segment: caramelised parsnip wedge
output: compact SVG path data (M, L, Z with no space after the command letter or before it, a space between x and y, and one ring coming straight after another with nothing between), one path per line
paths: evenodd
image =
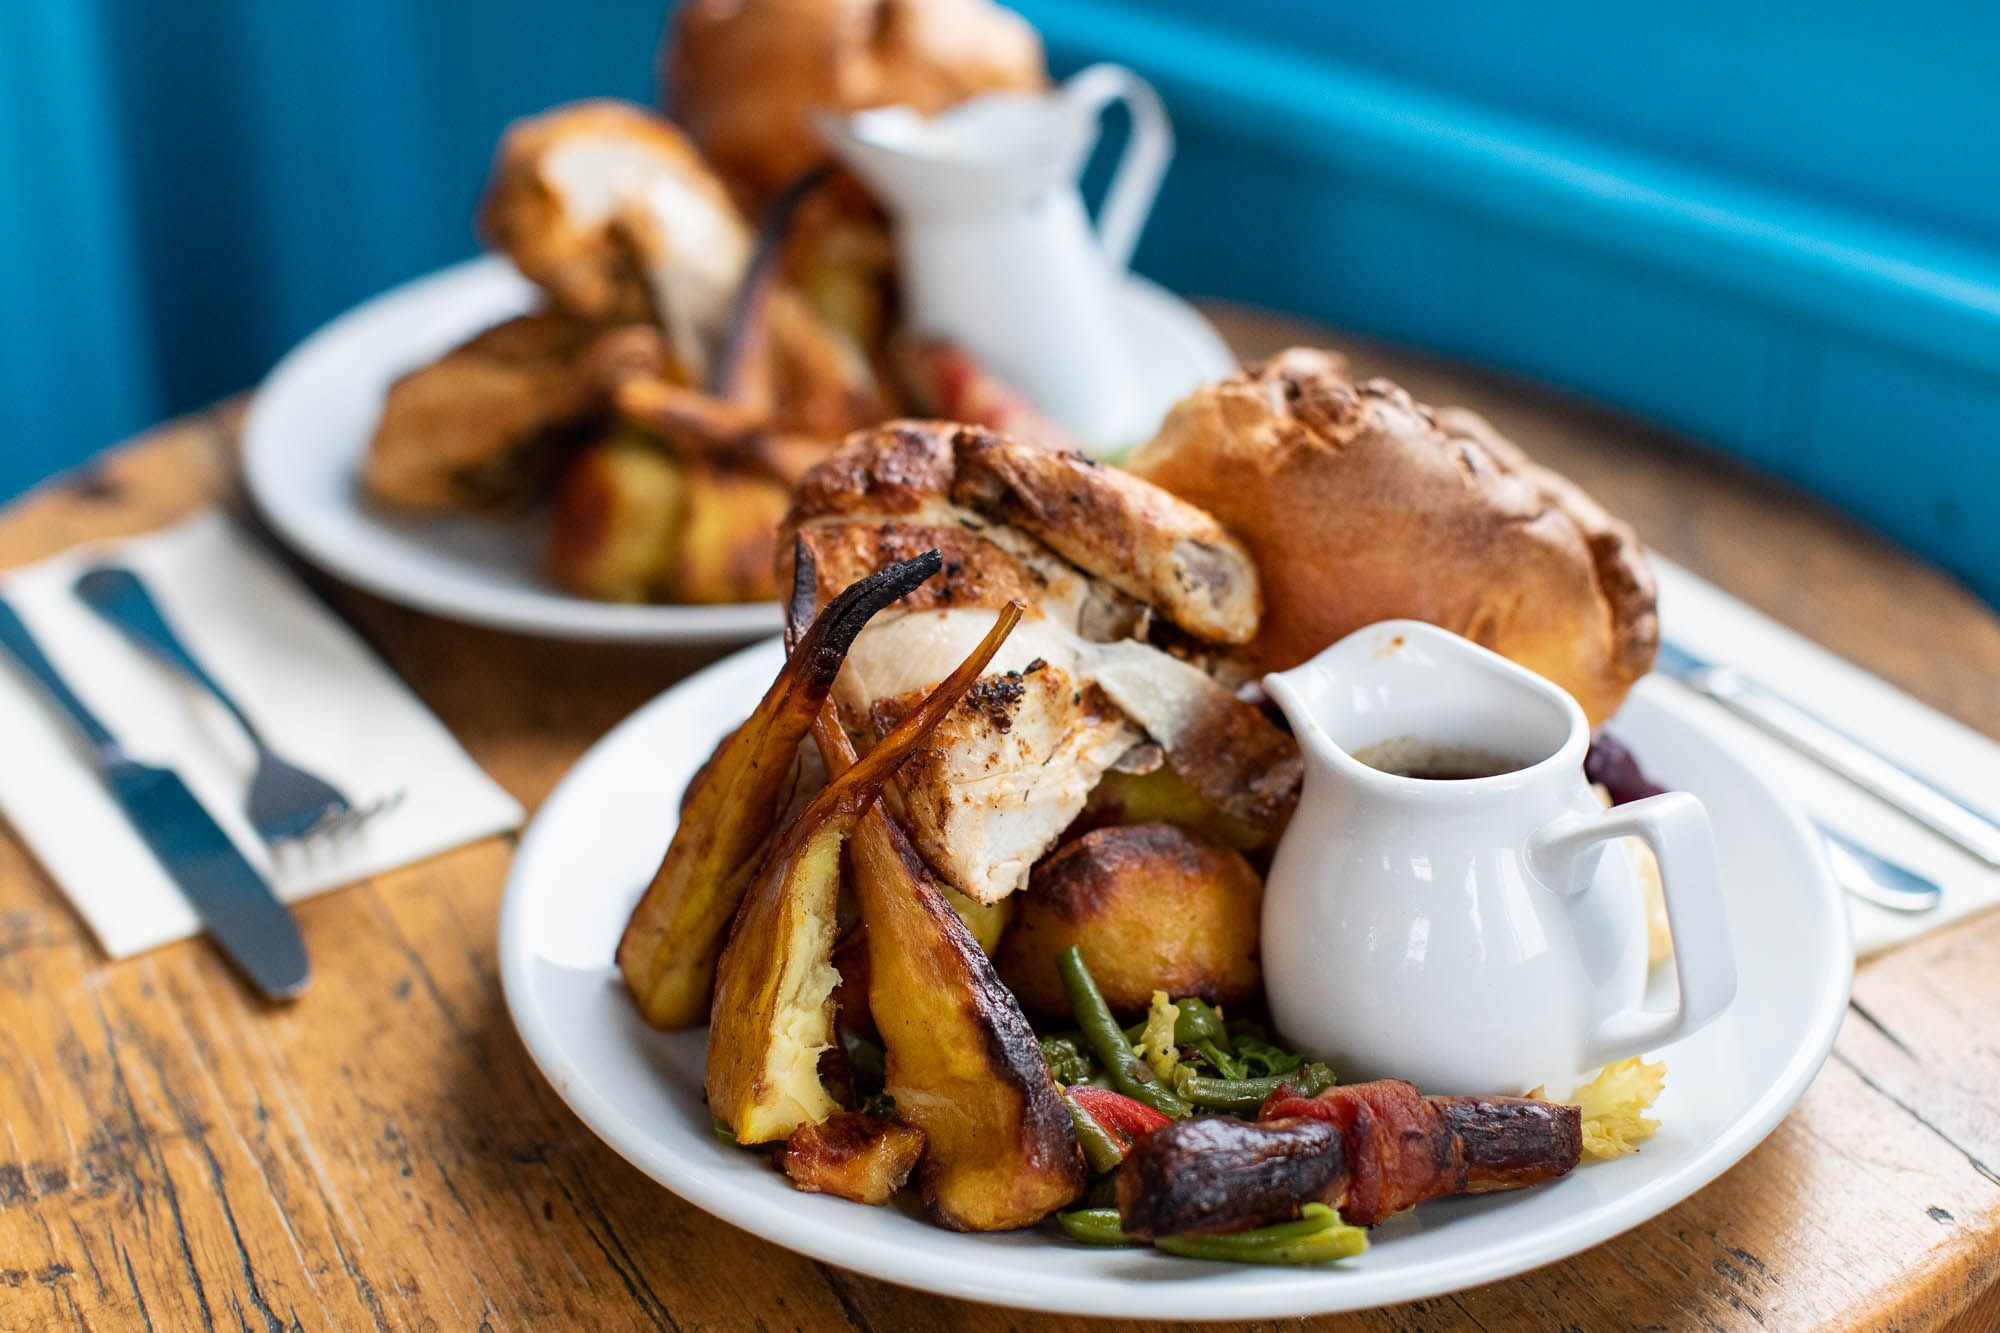
M842 846L863 811L875 803L884 782L971 688L1020 618L1020 605L1005 607L982 643L861 761L839 772L782 834L755 873L718 964L707 1048L706 1087L710 1109L743 1144L783 1139L802 1124L820 1122L838 1108L817 1074L820 1055L833 1043L834 991L840 978L831 961L836 932ZM801 642L801 651L814 639L810 630Z
M864 812L849 842L849 864L869 947L869 1007L887 1054L885 1090L895 1103L897 1119L923 1131L926 1145L918 1173L925 1204L938 1223L957 1230L992 1231L1030 1226L1078 1197L1088 1179L1070 1116L1019 1004L897 825L879 802ZM851 744L829 705L813 729L830 773L855 763Z
M875 613L920 585L942 566L936 551L881 568L844 590L816 619L750 718L734 733L697 778L667 852L624 929L617 951L617 963L645 1019L658 1027L689 1027L707 1018L717 958L744 891L787 798L796 753L835 680L856 635Z

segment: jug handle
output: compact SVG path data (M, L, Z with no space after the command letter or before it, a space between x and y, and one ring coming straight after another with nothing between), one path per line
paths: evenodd
M1532 834L1527 847L1530 868L1559 892L1574 894L1593 890L1595 854L1604 842L1629 836L1642 839L1654 852L1661 870L1680 999L1667 1011L1632 1007L1603 1019L1585 1039L1582 1062L1587 1070L1645 1052L1693 1032L1720 1014L1734 998L1738 979L1714 839L1704 806L1691 794L1674 791L1618 806L1595 815L1564 816Z
M1112 101L1124 101L1132 117L1131 133L1100 208L1096 225L1100 248L1110 266L1118 272L1126 269L1157 195L1175 145L1170 119L1156 91L1135 72L1117 65L1098 64L1081 71L1063 85L1063 96L1085 116L1095 120Z

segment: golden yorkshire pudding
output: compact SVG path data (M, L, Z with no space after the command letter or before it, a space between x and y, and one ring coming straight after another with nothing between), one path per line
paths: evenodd
M1480 417L1463 409L1428 408L1388 381L1351 382L1341 357L1294 348L1190 394L1171 410L1156 437L1130 457L1129 469L1213 514L1253 552L1267 604L1253 651L1267 671L1289 668L1355 629L1386 618L1419 618L1459 633L1553 679L1575 695L1594 726L1610 715L1652 663L1658 640L1654 582L1636 534L1563 477L1534 463Z
M660 58L671 113L748 203L763 203L827 155L807 117L814 108L846 112L900 103L927 114L984 92L1040 89L1048 80L1040 38L1022 18L986 0L688 0L680 6Z
M726 328L732 303L751 257L752 236L723 186L680 130L646 109L608 99L570 104L513 123L499 145L478 220L483 235L561 308L593 323L657 321L667 332L682 375L700 380Z

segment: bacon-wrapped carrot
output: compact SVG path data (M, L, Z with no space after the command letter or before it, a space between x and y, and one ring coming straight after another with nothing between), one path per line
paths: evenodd
M1565 1175L1581 1157L1581 1123L1577 1108L1514 1098L1426 1097L1406 1081L1384 1080L1329 1089L1309 1098L1285 1087L1270 1097L1254 1124L1219 1116L1183 1121L1159 1129L1135 1142L1117 1179L1119 1210L1125 1233L1138 1238L1235 1232L1296 1217L1306 1203L1332 1204L1349 1224L1369 1226L1428 1198L1520 1187Z

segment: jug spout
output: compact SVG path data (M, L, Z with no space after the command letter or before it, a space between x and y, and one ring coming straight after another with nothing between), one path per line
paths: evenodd
M1264 677L1264 687L1289 720L1311 772L1321 779L1440 778L1484 777L1539 768L1550 760L1579 765L1588 742L1588 725L1577 703L1558 686L1464 638L1422 621L1386 621L1358 630L1296 667Z
M1150 436L1171 404L1202 379L1227 372L1232 360L1218 342L1189 353L1186 373L1176 370L1174 353L1161 357L1135 328L1133 297L1125 268L1172 154L1172 131L1158 97L1137 75L1114 66L1096 66L1049 93L989 93L925 118L909 107L884 107L847 116L820 115L815 124L830 149L880 200L893 222L906 321L916 333L960 346L998 379L1012 386L1085 448L1105 453L1130 447ZM1094 223L1076 181L1099 132L1101 112L1114 99L1129 104L1134 126Z

